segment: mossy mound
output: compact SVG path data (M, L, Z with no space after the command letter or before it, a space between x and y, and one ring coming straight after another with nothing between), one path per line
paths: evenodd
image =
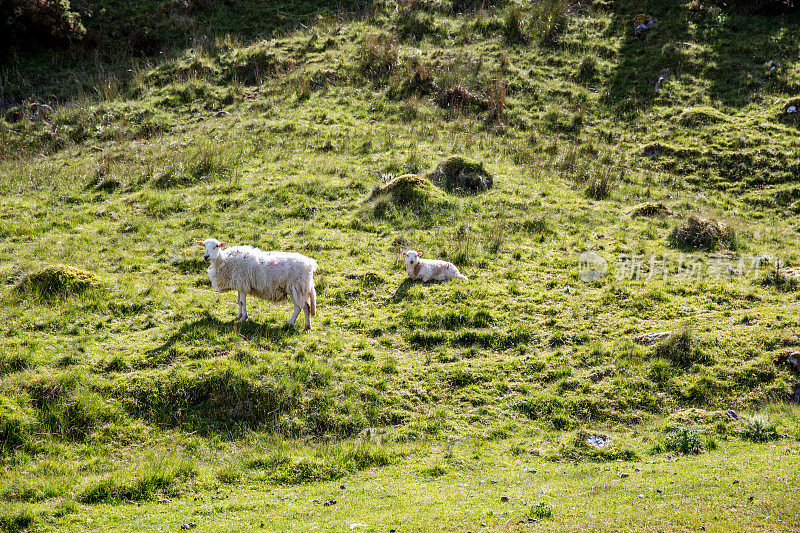
M443 161L433 170L426 175L429 180L442 189L450 193L463 194L474 194L485 191L492 187L494 179L492 175L484 168L483 164L470 161L459 156L451 156Z
M435 212L449 208L449 202L442 192L433 185L427 178L412 174L406 174L394 178L389 181L374 188L367 201L371 203L373 216L384 218L393 218L401 216L401 212L409 212L419 215L431 215Z
M646 203L634 206L631 212L631 218L641 217L670 216L674 214L671 210L659 201L658 203Z
M48 267L36 272L31 273L23 277L14 289L19 292L31 292L43 296L65 296L83 293L97 284L97 278L94 274L69 266L58 265Z
M734 248L734 230L724 223L716 220L703 218L696 215L690 215L686 222L674 228L669 237L670 242L675 246L693 249L703 249L710 250L720 246L724 246L730 248Z
M684 109L678 117L678 121L682 126L692 127L714 124L731 121L728 117L719 111L711 107L705 106L701 106Z
M426 178L412 174L405 174L394 178L387 182L376 187L371 194L370 199L375 199L381 196L386 196L390 197L392 202L400 207L418 203L422 203L431 197L434 193L434 188L432 183Z

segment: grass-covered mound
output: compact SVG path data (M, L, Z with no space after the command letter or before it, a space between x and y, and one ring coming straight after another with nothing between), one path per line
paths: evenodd
M484 164L475 162L460 156L451 156L438 164L436 168L426 174L426 178L439 187L449 193L465 195L478 193L488 190L493 186L494 180L493 176L484 168Z
M15 287L16 291L20 293L28 292L45 297L63 297L81 294L90 289L97 286L98 280L95 274L73 267L64 265L48 266L41 270L30 273L22 277Z
M369 196L367 201L372 207L372 211L375 216L383 218L399 215L401 211L422 215L431 215L449 207L449 203L439 190L425 177L412 174L405 174L393 178L386 182L375 187Z
M641 217L671 216L675 214L663 203L659 202L655 203L649 202L648 203L640 204L632 208L631 213L631 218Z

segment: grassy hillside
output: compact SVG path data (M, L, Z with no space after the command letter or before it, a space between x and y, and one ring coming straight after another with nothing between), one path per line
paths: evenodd
M289 529L364 530L572 530L582 528L670 530L793 529L800 462L800 352L797 281L783 270L800 262L798 114L785 111L800 102L799 15L759 15L709 1L474 2L394 1L364 3L162 2L73 2L87 30L81 43L13 51L2 64L0 131L0 279L4 280L0 310L0 530L156 529L197 522L198 530ZM234 323L236 296L212 291L197 240L212 236L228 242L303 253L318 260L318 316L310 333L284 326L292 309L250 299L250 322ZM408 281L399 252L411 248L456 263L470 281L425 284ZM439 186L459 177L451 156L478 163L494 179L490 190L474 192ZM609 266L605 277L586 282L578 255L591 250ZM636 35L640 14L655 18L655 27ZM638 336L673 331L652 345ZM417 174L400 189L394 177Z

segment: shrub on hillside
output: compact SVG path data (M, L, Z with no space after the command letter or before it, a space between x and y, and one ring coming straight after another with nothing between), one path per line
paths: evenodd
M439 187L448 192L459 194L473 194L485 191L493 186L493 176L484 168L483 163L473 162L459 156L451 156L440 163L435 169L428 173L426 177Z
M780 435L777 430L774 422L763 416L757 415L748 418L743 421L740 433L741 437L750 441L760 443L779 439Z
M72 11L69 0L0 0L0 47L11 46L18 46L29 43L62 43L76 41L82 39L86 31L77 12Z
M690 215L685 223L675 227L669 237L670 242L675 246L684 248L712 250L720 246L735 248L735 234L734 230L722 222L712 219L703 218L696 215Z
M678 453L685 454L693 453L696 454L702 452L704 448L703 440L699 432L694 429L685 427L680 427L666 434L664 445L666 450Z
M700 363L709 362L709 357L701 350L697 341L689 331L683 331L671 335L664 340L657 344L653 352L654 356L663 358L669 360L675 365L683 368L687 368L696 363Z

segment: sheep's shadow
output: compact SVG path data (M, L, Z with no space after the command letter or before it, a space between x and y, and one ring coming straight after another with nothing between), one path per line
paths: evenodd
M447 283L447 281L432 280L425 282L418 280L413 280L407 277L398 287L394 294L390 297L390 303L397 303L405 300L411 287L418 284L435 285Z
M392 303L397 303L406 299L408 293L411 287L416 284L421 282L407 278L398 286L398 287L394 294L391 296L390 301Z
M296 328L285 323L260 323L250 320L244 322L226 321L220 320L206 311L201 317L193 321L185 323L162 344L150 351L150 355L155 355L167 352L176 344L180 342L190 342L194 340L213 340L214 334L224 334L235 333L242 339L248 341L256 339L262 339L278 344L288 337L297 333Z

